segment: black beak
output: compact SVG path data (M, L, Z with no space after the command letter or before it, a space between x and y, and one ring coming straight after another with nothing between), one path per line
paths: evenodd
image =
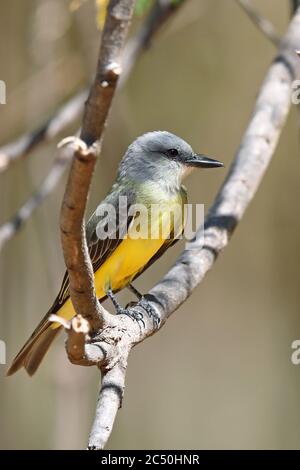
M224 166L222 162L209 158L204 155L198 154L194 154L192 157L185 161L188 166L203 168L209 168L222 167Z

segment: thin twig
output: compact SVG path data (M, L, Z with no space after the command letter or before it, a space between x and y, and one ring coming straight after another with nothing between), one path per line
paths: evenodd
M76 315L69 323L69 329L68 338L66 344L66 349L70 362L74 363L74 362L78 363L83 357L85 360L85 365L87 365L86 360L86 351L85 347L89 340L89 334L90 326L87 320L80 315Z
M127 80L134 66L142 53L150 48L152 42L157 33L169 20L187 0L182 0L175 3L171 0L160 1L162 0L156 0L145 21L137 33L128 42L124 51L122 59L122 66L123 70L119 81L118 88L121 88Z
M291 8L291 15L293 16L295 12L299 6L300 5L300 1L298 0L290 0Z
M300 5L300 0L290 0L291 12L291 17L294 15L297 9ZM300 137L300 104L299 102L297 106L298 110L298 140ZM300 60L300 43L296 52Z
M83 103L87 96L87 91L85 90L80 92L59 108L51 118L39 128L28 134L25 134L16 140L0 148L0 173L8 169L9 166L18 160L26 156L40 144L51 140L62 132L77 119L78 119L82 111Z
M15 235L29 218L37 207L38 207L53 190L62 176L68 164L72 158L72 152L65 149L64 151L61 150L54 161L50 171L38 189L26 202L9 221L3 224L0 228L0 252L5 243Z
M268 19L263 17L253 6L249 0L237 0L237 2L249 17L257 28L263 33L265 37L269 40L277 47L279 46L281 39L280 35L277 32L274 26Z
M90 323L80 315L76 315L69 321L55 314L51 314L49 317L49 321L60 325L65 328L67 333L66 350L69 361L74 364L87 366L104 363L107 353L105 348L95 342L90 343Z

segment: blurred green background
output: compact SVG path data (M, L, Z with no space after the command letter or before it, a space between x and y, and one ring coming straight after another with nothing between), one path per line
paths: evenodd
M291 364L291 342L300 338L299 289L300 263L298 204L300 196L299 123L297 106L293 106L275 157L255 198L227 248L205 280L158 334L133 350L129 362L125 398L108 445L109 449L167 449L300 448L300 367ZM176 133L191 143L194 149L224 161L228 170L247 123L261 82L275 53L274 48L253 25L234 0L187 0L185 5L163 29L136 66L126 85L115 99L105 137L103 152L94 177L90 205L91 210L111 186L121 154L136 136L149 130L164 129ZM75 13L70 13L69 0L7 0L0 3L0 78L7 83L7 104L0 108L1 145L39 125L67 98L87 84L94 72L99 39L93 1L89 0ZM85 448L97 397L99 374L96 368L80 368L67 363L62 334L35 377L30 380L23 371L10 378L5 378L6 366L0 366L0 447L4 449ZM49 307L60 285L64 269L59 238L58 219L65 178L17 236L8 243L1 254L0 276L1 302L0 337L7 345L7 361L11 360ZM6 221L38 185L51 166L59 136L54 142L38 148L30 157L18 162L0 177L1 222ZM187 182L190 202L202 202L208 208L226 173L226 171L193 173ZM290 17L290 2L283 0L257 0L252 3L284 33ZM140 290L147 291L166 272L183 246L181 241L135 283ZM119 297L124 303L133 297L123 292ZM77 129L77 123L62 136L69 135ZM138 27L143 18L136 18L132 30Z

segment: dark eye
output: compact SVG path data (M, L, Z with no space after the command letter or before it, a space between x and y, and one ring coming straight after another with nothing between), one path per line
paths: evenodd
M177 149L173 148L171 150L170 148L167 152L168 155L172 157L174 157L178 156L179 153Z

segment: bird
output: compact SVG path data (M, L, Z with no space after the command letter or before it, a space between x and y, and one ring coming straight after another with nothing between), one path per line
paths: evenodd
M127 286L135 294L149 315L158 320L146 299L131 283L140 275L179 239L184 229L184 207L187 202L187 192L182 180L195 168L214 168L223 166L222 162L194 152L191 146L183 139L167 131L151 131L140 136L130 144L120 162L115 181L106 196L86 223L86 237L93 268L96 294L100 301L110 297L116 309L116 314L130 314L130 309L121 307L114 294ZM68 274L66 271L60 290L51 307L13 361L6 375L11 375L24 367L30 377L35 373L54 339L62 328L60 324L49 321L50 315L55 314L67 320L75 315L70 296ZM146 236L137 236L141 207L148 209ZM121 200L126 211L123 217L124 210L118 212ZM158 230L158 236L151 236L153 229ZM150 211L155 206L159 211ZM175 211L174 207L181 208ZM107 210L112 207L114 211ZM170 218L170 213L175 214Z

